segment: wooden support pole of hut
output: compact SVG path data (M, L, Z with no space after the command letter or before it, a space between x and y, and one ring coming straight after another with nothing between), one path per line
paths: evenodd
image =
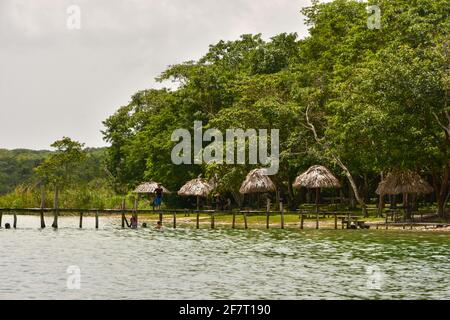
M95 216L95 228L98 229L99 227L99 213L100 212L96 211Z
M126 199L124 198L123 197L121 207L122 213L121 224L122 228L125 228L125 213L126 203Z
M320 188L316 188L316 195L315 199L316 209L316 229L319 229L319 200L320 192Z
M83 213L81 210L80 212L79 226L80 230L83 226Z
M284 211L283 202L280 202L281 220L281 229L284 229Z
M243 212L244 223L245 229L248 229L247 216L246 212Z
M45 202L45 185L43 184L41 184L41 201L40 210L41 208L40 215L40 225L42 229L46 227L45 222L44 216Z
M58 228L58 224L59 206L59 190L58 186L55 186L54 204L54 220L52 226L52 227L56 229Z
M197 210L200 210L200 198L201 197L197 196Z
M199 229L200 225L200 220L199 222L200 218L200 214L199 211L197 211L196 216L196 228Z
M302 210L300 218L300 229L302 229L303 231L304 227L304 213Z
M215 213L213 212L211 212L211 229L214 229L215 227Z

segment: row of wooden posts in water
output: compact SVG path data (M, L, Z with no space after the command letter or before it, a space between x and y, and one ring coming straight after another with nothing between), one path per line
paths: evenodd
M192 213L196 213L196 227L200 228L200 214L209 214L211 221L211 228L215 229L215 215L218 213L232 215L232 229L236 228L236 214L242 214L244 222L244 228L248 230L248 223L247 218L249 214L266 214L266 228L269 229L270 225L270 215L276 214L280 214L281 218L280 225L281 229L285 229L285 212L282 201L280 204L280 211L271 211L268 205L265 211L226 211L204 210L173 209L159 210L138 210L138 199L135 198L133 209L126 209L125 199L122 200L121 209L60 209L56 202L54 208L44 208L43 201L40 208L21 209L7 208L0 208L0 229L2 225L2 218L4 212L12 213L14 217L13 224L13 228L17 228L17 217L16 213L40 213L40 224L41 228L46 228L44 214L50 212L54 212L54 220L52 224L52 228L58 228L58 218L60 213L79 213L79 227L83 229L83 222L84 214L94 214L95 218L95 229L99 228L99 213L112 214L121 214L121 225L124 229L128 224L126 221L126 215L129 214L133 215L137 221L139 213L148 214L159 214L159 220L162 224L164 213L171 213L173 217L173 228L177 227L177 213L183 213L188 216ZM338 229L338 219L342 219L342 230L345 224L349 229L354 218L349 212L344 213L334 212L320 212L316 209L315 213L302 211L294 213L299 214L300 229L304 229L304 220L315 214L315 228L319 230L320 215L334 217L334 229ZM389 224L395 225L397 223L388 223L389 214L385 214L385 223L377 224L377 229L382 224L387 230ZM414 223L407 223L412 227ZM426 225L423 222L419 225Z
M204 210L173 209L161 210L137 210L137 200L133 209L125 209L125 201L123 201L121 209L70 209L48 208L32 208L26 209L0 208L0 228L2 225L2 218L4 213L11 213L14 217L13 224L13 228L17 228L17 213L40 213L40 227L45 228L46 226L44 217L45 213L54 212L54 220L52 224L52 228L58 228L58 218L60 213L79 213L79 227L83 229L83 219L85 214L94 214L95 220L95 228L99 229L99 216L101 213L108 214L121 214L121 227L124 228L129 224L126 221L126 215L130 214L138 219L139 214L159 214L159 221L163 222L163 217L164 213L171 213L173 218L173 228L177 228L177 215L182 213L186 216L192 213L196 214L196 228L200 228L200 214L210 214L211 229L215 229L215 218L216 214L223 214L232 215L232 229L236 228L236 217L238 214L243 216L244 224L244 228L248 230L248 215L265 214L266 218L266 228L269 229L270 225L270 216L276 214L280 214L281 218L280 225L281 229L285 229L285 212L281 203L280 211L272 211L268 210L264 211L226 211ZM338 230L338 217L343 218L348 217L347 221L350 221L350 213L343 215L338 215L338 212L331 213L326 211L321 213L315 212L316 222L316 229L319 229L320 215L334 216L334 227ZM300 228L304 229L304 221L312 215L313 213L299 212Z

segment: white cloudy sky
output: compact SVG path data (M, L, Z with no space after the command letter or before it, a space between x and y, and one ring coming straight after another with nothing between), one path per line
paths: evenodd
M310 0L0 0L0 148L17 148L48 149L50 143L64 135L81 141L92 147L105 145L100 131L103 127L101 123L119 107L126 104L135 91L157 86L153 79L169 65L198 58L207 51L208 45L223 40L233 40L245 33L262 33L265 39L282 32L297 32L301 38L307 34L307 29L299 12L302 7L310 4ZM82 27L80 31L69 30L66 26L68 7L74 4L81 8Z

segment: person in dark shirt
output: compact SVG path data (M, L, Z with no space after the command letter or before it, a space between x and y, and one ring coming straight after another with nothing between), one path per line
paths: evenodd
M156 197L154 203L156 211L157 209L158 211L161 207L163 192L163 188L162 190L161 184L158 184L158 186L155 190Z

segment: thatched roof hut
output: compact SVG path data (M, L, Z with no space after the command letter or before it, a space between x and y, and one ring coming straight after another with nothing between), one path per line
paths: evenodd
M198 177L197 179L193 179L188 182L178 191L178 195L185 196L196 196L197 198L197 210L201 209L200 208L200 197L207 197L214 189L214 185L213 185L205 179Z
M185 196L194 196L205 197L207 196L213 191L214 187L206 180L199 177L199 178L191 180L184 185L178 192L178 195Z
M269 176L265 174L264 169L257 169L250 171L245 180L242 184L239 190L241 194L258 193L272 192L276 191L275 185L272 181Z
M393 195L398 194L425 194L433 192L433 188L424 180L420 176L418 173L411 171L404 171L394 170L389 173L386 177L379 185L376 191L377 194L381 195L385 195L389 194Z
M293 184L293 187L298 188L304 187L309 188L340 188L341 185L338 179L332 174L330 170L323 166L317 165L311 167L305 172L298 176Z
M149 181L141 184L135 188L134 193L143 194L153 194L155 193L155 189L158 188L158 183L153 181ZM162 190L163 188L163 193L165 193L167 194L171 192L163 186L161 185Z

